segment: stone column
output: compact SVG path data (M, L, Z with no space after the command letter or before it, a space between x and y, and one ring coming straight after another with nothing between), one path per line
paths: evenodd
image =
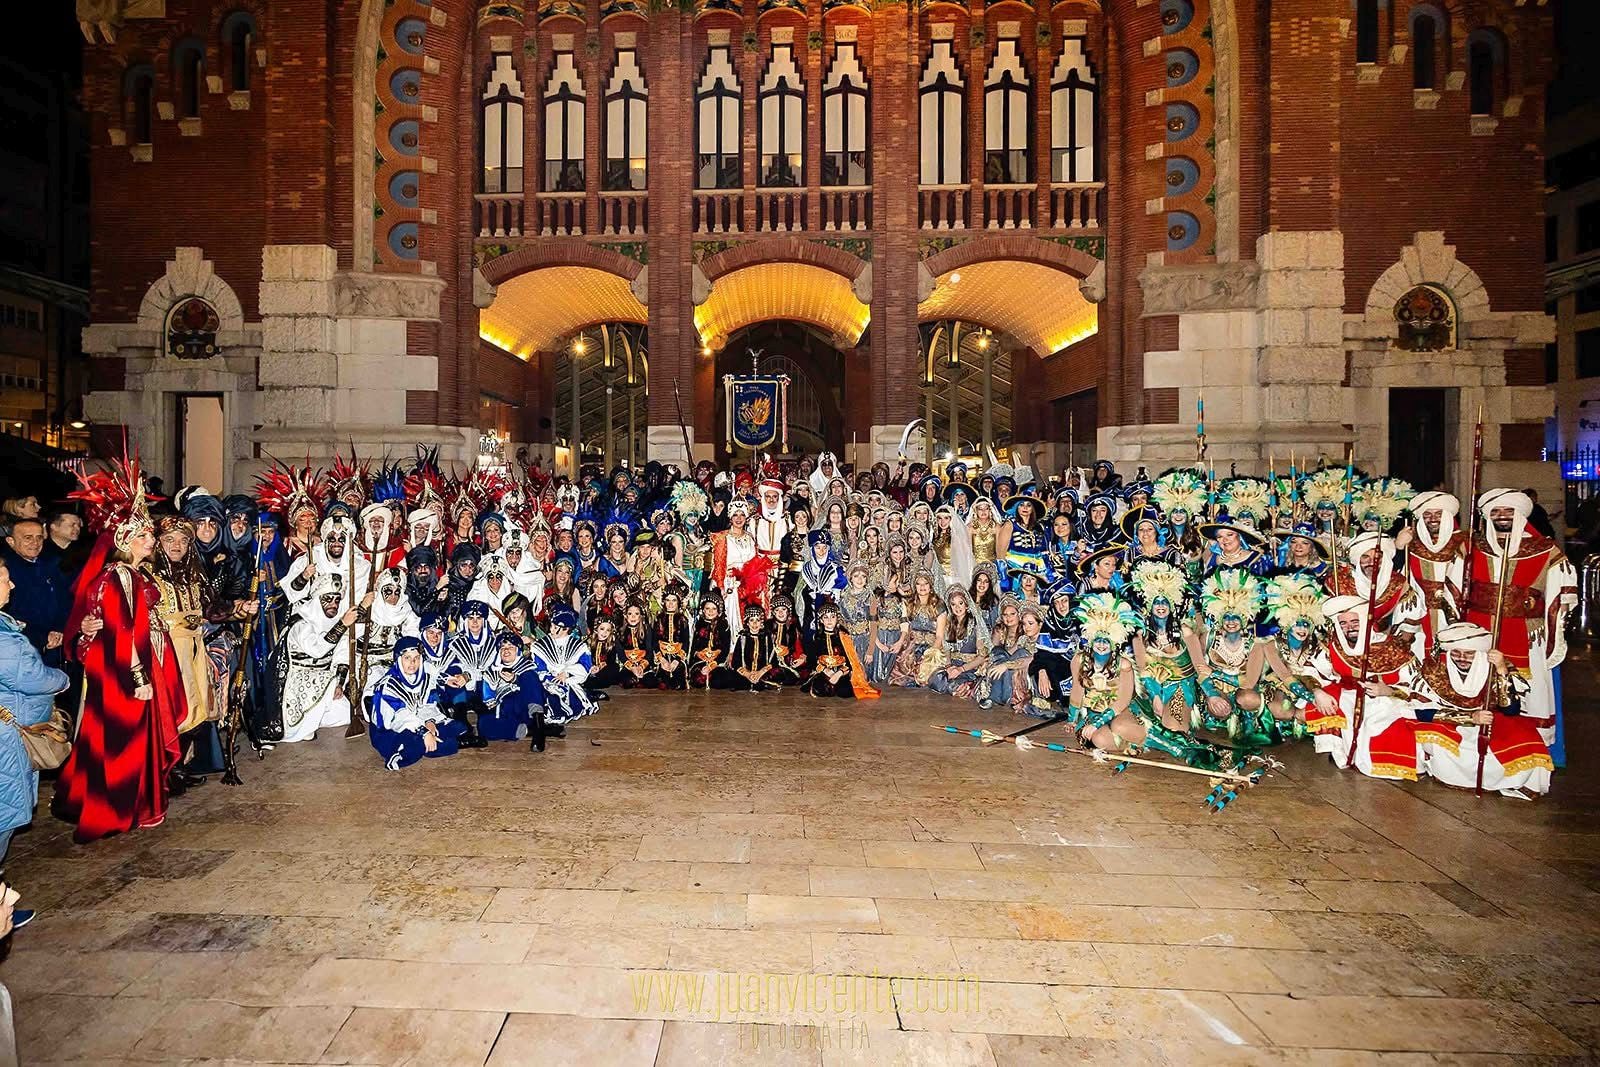
M646 458L689 465L695 457L684 455L684 434L678 422L672 384L680 389L684 417L693 447L697 411L715 400L699 387L702 376L696 373L699 342L693 319L694 306L691 219L694 164L693 125L686 112L693 100L693 22L671 6L650 16L648 29L641 34L641 58L648 63L649 189L648 287L650 371L646 434Z
M916 14L904 3L885 3L873 12L871 29L876 79L871 89L874 213L870 340L868 345L873 396L869 452L857 461L865 465L881 459L893 464L904 425L917 415L917 392L907 384L915 380L920 349L916 310L923 270L918 259L917 183L918 179L917 127L908 117L918 114L915 76L917 47Z
M469 462L476 454L477 433L473 428L408 424L407 391L431 391L437 389L437 358L408 353L408 322L437 321L443 282L433 277L339 273L335 249L324 245L275 245L264 248L259 303L262 320L262 345L257 382L255 442L260 452L291 461L324 461L353 445L359 454L377 454L417 442L440 445L443 460Z

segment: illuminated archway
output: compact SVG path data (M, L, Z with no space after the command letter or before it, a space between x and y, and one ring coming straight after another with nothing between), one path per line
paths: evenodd
M695 309L695 325L703 344L718 350L735 332L758 323L779 320L799 321L831 335L840 349L854 347L870 320L870 309L846 277L830 269L803 262L761 262L732 270L715 279L709 298Z

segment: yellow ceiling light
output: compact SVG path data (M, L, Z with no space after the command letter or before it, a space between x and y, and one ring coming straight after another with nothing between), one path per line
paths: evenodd
M612 322L646 323L648 314L624 278L589 267L563 266L540 269L499 283L493 304L480 313L480 337L525 360L537 352L556 350L564 338L596 323Z
M1098 327L1097 308L1081 295L1077 279L1060 270L1034 263L1007 260L974 263L940 277L933 293L918 308L919 321L958 319L977 323L999 333L1005 333L1043 357L1097 333Z
M871 309L857 298L849 281L837 273L807 264L786 262L759 264L740 269L716 279L709 300L695 309L695 324L702 342L708 344L752 324L776 320L792 320L808 323L843 339L846 344L855 345L868 324Z

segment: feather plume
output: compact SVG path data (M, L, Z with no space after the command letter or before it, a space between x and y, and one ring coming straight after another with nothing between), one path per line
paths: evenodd
M1188 598L1188 579L1182 569L1164 561L1150 560L1136 564L1132 572L1130 584L1135 597L1142 607L1147 610L1158 600L1164 600L1171 605L1174 614L1180 614Z
M1268 579L1265 586L1264 599L1266 611L1282 629L1288 629L1301 620L1310 623L1313 629L1319 629L1327 624L1322 610L1323 592L1318 583L1307 575L1285 574Z
M1386 529L1399 519L1409 502L1416 494L1410 483L1402 479L1391 477L1384 477L1371 480L1359 486L1354 493L1354 506L1356 514L1364 518L1372 516L1378 519L1382 528Z
M1204 581L1201 592L1201 605L1206 618L1214 623L1231 614L1248 622L1253 622L1260 613L1262 602L1262 586L1259 579L1242 569L1223 569L1215 572Z
M1141 624L1141 619L1129 604L1115 594L1102 592L1089 594L1080 598L1073 611L1074 618L1078 621L1082 637L1087 644L1104 636L1118 647L1124 645Z
M1206 479L1203 472L1193 468L1174 468L1162 474L1153 485L1152 501L1169 516L1175 511L1181 511L1192 517L1200 514L1204 511L1207 501Z

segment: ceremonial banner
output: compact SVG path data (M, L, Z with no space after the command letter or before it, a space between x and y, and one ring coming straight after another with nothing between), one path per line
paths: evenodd
M725 405L727 416L727 442L730 450L736 447L752 451L768 448L781 439L780 451L787 451L787 392L790 379L785 375L724 375Z

